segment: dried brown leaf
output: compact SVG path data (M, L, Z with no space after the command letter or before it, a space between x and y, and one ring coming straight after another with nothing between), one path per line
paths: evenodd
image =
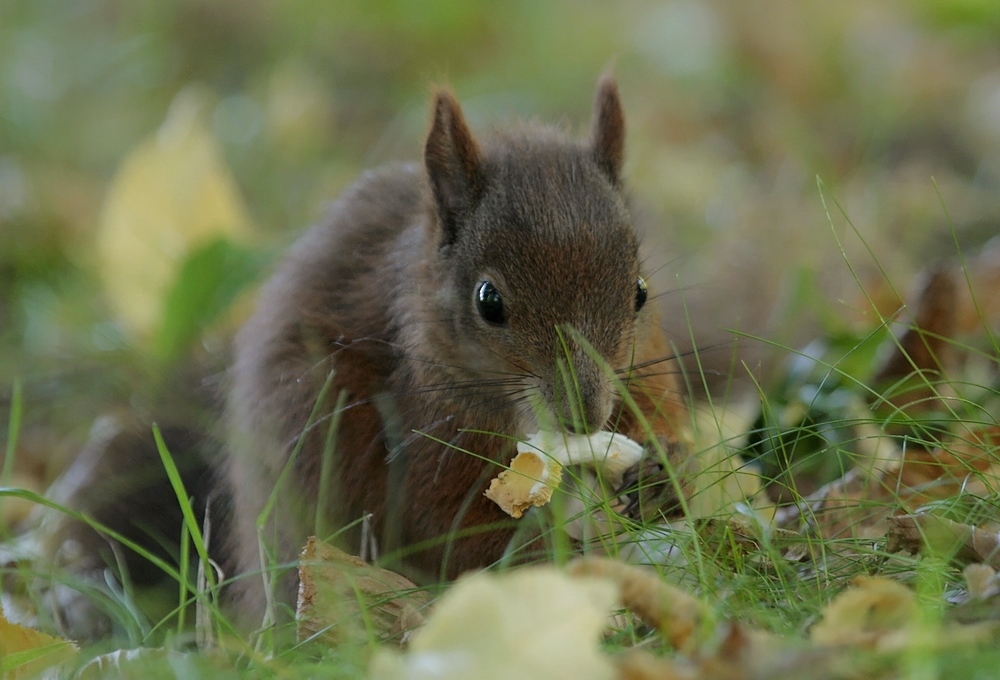
M889 526L887 548L889 552L905 551L916 554L930 548L933 552L949 554L955 560L961 563L981 563L995 567L1000 566L1000 537L997 532L957 522L930 514L920 513L889 518Z
M969 285L961 285L958 297L957 322L959 332L966 335L982 333L984 328L997 328L1000 323L1000 297L996 293L1000 288L1000 237L994 237L975 255L967 260L965 272L960 272L960 280L964 281L967 275Z
M638 650L631 650L616 661L618 680L694 680L704 678L697 667L676 661L657 657L649 653Z
M819 645L834 646L846 645L874 649L887 646L896 647L899 642L895 636L916 621L919 609L911 590L896 581L882 577L858 576L853 586L837 595L824 611L821 620L811 631L811 639Z
M907 411L926 411L935 407L939 396L936 376L946 373L955 364L956 350L952 341L956 331L957 288L954 271L943 267L934 267L923 273L918 279L917 289L909 306L913 314L904 309L903 321L897 325L895 340L886 344L888 351L874 379L876 384L887 385L920 375L907 389L890 396L887 400L897 406L908 406Z
M890 528L889 519L896 515L911 513L930 502L966 493L983 496L1000 491L1000 468L995 452L1000 436L1000 428L993 427L951 439L945 446L932 450L923 450L913 447L893 459L879 461L872 469L856 468L822 488L800 504L781 509L776 516L777 526L789 526L795 523L805 524L825 538L852 536L858 538L872 538L884 536Z
M998 583L997 572L991 567L987 565L978 563L967 565L963 571L963 575L966 581L969 599L983 599L1000 593L1000 583Z
M887 401L911 414L924 413L941 407L943 400L954 395L946 381L940 380L958 367L965 345L957 339L978 335L1000 326L1000 297L994 293L1000 288L1000 237L995 237L977 253L968 255L963 263L935 263L919 274L896 327L894 340L886 344L886 352L874 379L875 385L896 386Z
M430 596L407 579L391 571L375 567L311 536L302 552L299 570L300 584L297 611L297 633L300 640L318 636L333 645L366 639L369 632L378 640L399 642L406 633L424 624L423 612L430 602ZM366 632L365 621L370 621L371 630Z
M415 633L405 655L382 649L373 658L369 671L371 680L398 680L433 677L439 680L506 680L514 678L525 680L546 680L564 677L579 680L613 680L616 674L612 663L600 645L601 636L617 598L616 585L607 578L571 578L562 570L552 566L536 566L502 573L479 572L463 577L438 601L425 626Z
M808 645L802 641L784 638L738 623L727 623L718 627L714 634L712 643L690 657L661 658L642 650L630 650L616 661L620 680L688 680L795 680L806 677L816 680L845 677L842 650Z
M711 619L711 611L705 604L687 592L663 582L654 571L604 558L587 557L578 559L569 565L568 572L574 576L590 576L612 580L618 586L621 605L631 611L647 624L661 631L664 636L677 650L691 652L711 629L705 623Z
M177 95L163 124L155 135L141 142L122 162L109 188L100 217L97 239L101 275L108 300L128 330L141 339L147 339L161 324L166 294L186 256L201 246L222 235L234 240L245 239L250 231L249 215L219 143L214 136L208 119L209 99L198 87L190 87Z
M959 623L984 626L988 629L996 626L1000 616L1000 580L997 573L992 567L982 564L970 564L962 571L966 581L966 592L951 600L958 605L948 612L948 618Z

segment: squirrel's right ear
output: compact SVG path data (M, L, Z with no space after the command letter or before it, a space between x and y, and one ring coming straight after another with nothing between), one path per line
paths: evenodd
M624 157L624 136L625 132L624 115L615 78L607 72L599 81L594 107L591 137L592 152L597 163L614 185L619 186Z
M482 178L479 147L471 135L459 105L453 95L448 90L440 90L434 96L432 125L425 144L424 158L443 232L441 246L455 243L461 222L470 214L481 191L483 182Z

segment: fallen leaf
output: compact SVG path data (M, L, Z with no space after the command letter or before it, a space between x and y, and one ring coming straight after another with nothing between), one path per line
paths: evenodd
M984 330L995 329L1000 325L1000 297L996 293L1000 288L1000 237L994 236L979 252L967 259L964 271L959 268L958 277L963 283L968 279L968 285L959 286L957 321L959 332L966 334L982 334Z
M958 605L947 611L946 616L951 620L964 624L975 624L985 622L997 622L1000 618L1000 580L997 573L992 567L982 564L968 564L962 572L966 582L965 592L949 600Z
M873 380L874 384L886 387L891 391L881 399L911 415L928 412L940 407L942 398L952 396L952 391L942 379L955 365L958 352L953 340L957 329L957 306L958 288L954 272L950 268L934 267L923 273L918 279L917 289L911 297L912 301L904 310L904 319L896 324L895 339L884 346L887 351Z
M895 325L894 340L885 345L882 359L872 382L891 390L883 399L911 415L921 414L940 409L944 400L955 395L946 378L958 369L961 357L969 353L970 346L959 338L989 335L989 331L1000 326L1000 297L995 294L1000 286L1000 237L994 237L977 252L967 253L964 262L947 264L935 263L920 273Z
M700 680L706 677L700 673L698 667L680 660L661 658L641 650L631 650L618 660L616 664L619 680Z
M886 520L895 513L900 512L898 489L892 479L899 474L900 462L890 460L872 468L855 468L849 471L841 478L822 487L816 492L797 504L780 508L775 515L775 525L782 528L797 528L802 534L815 533L825 538L841 538L847 536L858 538L871 538L883 536L887 530Z
M575 576L595 577L613 582L617 587L620 605L633 612L648 625L660 631L671 645L678 650L690 652L702 641L704 634L711 631L711 610L697 598L681 589L666 583L652 570L605 558L580 558L568 566L568 573Z
M952 559L962 563L976 562L993 567L1000 567L1000 534L996 531L957 522L928 513L919 513L890 518L886 550L890 552L906 551L915 554L923 552L929 547L934 553L950 555Z
M109 300L130 332L140 340L149 340L161 324L166 293L174 282L180 265L194 249L220 237L236 241L243 240L250 228L250 220L236 185L224 161L222 153L204 118L205 95L196 89L187 89L177 95L163 124L154 136L139 144L122 163L110 185L100 217L97 241L101 277Z
M318 636L331 645L364 642L373 633L375 640L400 642L404 636L424 623L423 613L430 601L429 594L395 572L375 567L311 536L301 554L299 570L300 583L296 615L298 639L305 640Z
M406 655L382 649L374 656L369 673L370 680L465 680L469 678L484 680L548 680L552 678L573 678L577 680L612 680L616 676L611 660L601 652L599 642L609 614L617 598L615 584L608 579L592 578L573 578L555 567L536 567L499 574L481 572L461 579L437 603L425 626L414 635Z
M737 451L741 449L747 438L747 433L753 422L753 414L736 408L724 409L701 404L692 408L691 451L696 452L698 468L691 481L693 488L688 504L692 517L715 517L732 514L737 505L751 503L751 499L761 496L761 479L755 469L748 466Z
M911 590L894 580L882 577L858 576L853 586L838 594L823 612L822 618L812 629L810 637L817 644L830 646L847 645L869 648L899 644L893 636L914 623L918 616L919 609Z
M892 516L912 513L928 503L965 493L984 497L1000 491L1000 468L995 452L1000 434L1000 428L993 427L954 437L940 447L929 451L911 447L905 452L897 449L871 466L855 468L798 504L780 509L775 517L777 526L788 527L796 523L804 525L825 538L851 537L860 538L874 538L886 535Z
M42 633L36 630L15 624L9 622L0 611L0 675L4 680L32 677L55 665L71 659L78 653L77 647L69 641Z
M982 599L993 596L1000 593L1000 583L998 583L997 572L990 566L983 564L971 564L966 566L963 571L963 575L966 580L969 599Z

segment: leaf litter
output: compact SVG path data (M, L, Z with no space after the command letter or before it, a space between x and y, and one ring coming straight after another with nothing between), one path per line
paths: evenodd
M955 514L955 498L978 499L983 518L1000 491L1000 470L997 466L1000 428L987 424L974 427L955 417L930 435L918 429L922 417L937 416L962 403L948 387L974 349L965 342L973 314L979 325L995 326L1000 315L993 295L981 306L972 300L961 269L930 268L916 288L911 314L882 345L874 375L879 383L893 388L872 401L857 465L800 501L777 507L769 524L766 510L748 494L742 506L732 496L719 496L714 516L689 524L706 546L723 544L749 555L776 548L782 560L821 569L823 560L847 559L861 545L882 546L878 559L884 562L897 554L945 556L949 564L965 565L963 585L949 592L943 616L934 615L945 599L930 607L905 580L884 575L857 575L822 608L805 636L781 636L750 623L721 616L705 596L667 583L655 569L608 558L578 558L565 568L529 567L498 575L483 573L462 579L436 602L421 600L427 623L408 615L407 622L418 624L404 650L381 646L371 667L372 678L678 678L903 678L909 665L938 651L980 648L995 641L1000 631L1000 512L976 525L945 516L945 508ZM992 242L976 259L968 275L974 286L1000 279L1000 248ZM638 643L621 649L599 642L624 626L643 632ZM381 624L381 640L398 639L399 621ZM876 428L878 410L892 408L894 417Z

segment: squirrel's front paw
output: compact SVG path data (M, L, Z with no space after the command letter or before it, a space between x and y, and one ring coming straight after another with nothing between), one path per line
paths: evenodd
M679 493L685 493L686 483L682 476L683 472L666 464L657 457L647 454L643 459L625 471L617 495L623 498L625 503L621 514L633 519L645 521L664 521L676 519L684 515ZM665 447L668 459L675 458L673 449L678 444Z

